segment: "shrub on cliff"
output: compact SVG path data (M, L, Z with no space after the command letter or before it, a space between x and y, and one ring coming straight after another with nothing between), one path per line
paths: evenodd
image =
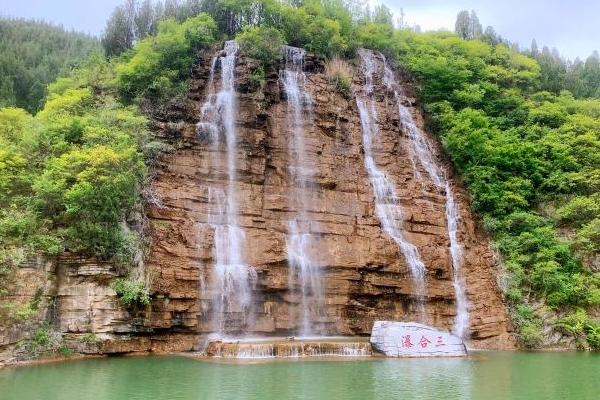
M112 282L111 286L116 293L122 303L127 306L144 306L150 304L150 299L148 291L143 282L137 282L127 279L118 278Z
M244 53L250 57L260 61L265 68L272 66L280 60L281 56L281 47L285 44L283 36L277 29L266 27L248 27L241 32L237 34L236 39Z
M352 69L348 63L339 57L335 57L326 63L325 68L325 73L329 81L339 94L349 99L351 95L351 86L353 73Z
M181 84L187 81L190 75L190 70L198 50L213 44L216 27L214 20L206 14L201 14L180 23L170 18L160 23L157 35L142 40L125 55L125 61L117 66L117 77L120 90L126 100L132 100L136 98L145 98L155 101L163 101L181 94L182 89L187 86Z

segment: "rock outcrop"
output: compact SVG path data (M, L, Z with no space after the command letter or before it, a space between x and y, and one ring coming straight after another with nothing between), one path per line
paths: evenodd
M463 341L458 337L422 324L407 322L376 321L373 327L370 342L374 350L389 357L404 357L411 358L434 357L461 357L467 355L466 347Z

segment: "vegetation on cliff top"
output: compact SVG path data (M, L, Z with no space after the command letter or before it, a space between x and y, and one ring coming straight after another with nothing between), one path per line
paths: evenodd
M303 47L326 60L353 58L356 48L365 47L383 52L391 62L403 66L414 74L432 131L438 134L472 196L472 203L504 257L506 291L522 343L534 347L542 343L544 326L550 323L580 340L580 344L599 348L600 325L591 311L600 305L600 276L596 273L600 239L600 212L598 192L600 179L600 100L584 97L599 94L591 88L600 77L595 54L583 65L561 68L560 57L548 57L549 51L533 49L520 52L489 29L472 24L474 13L460 13L456 34L447 32L419 33L402 26L394 28L392 15L383 5L369 13L355 1L311 0L284 2L273 0L226 0L169 2L155 6L130 0L111 16L102 42L111 59L99 57L49 86L48 102L36 116L11 108L0 110L0 205L0 244L3 265L25 248L55 254L66 249L108 258L127 252L128 234L122 223L135 203L144 173L143 151L147 143L146 121L136 105L163 102L183 93L196 52L221 38L238 38L246 52L267 66L276 62L280 43ZM347 73L333 71L330 78L348 97Z

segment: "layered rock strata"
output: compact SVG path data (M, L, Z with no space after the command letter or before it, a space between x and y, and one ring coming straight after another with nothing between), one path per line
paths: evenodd
M321 63L307 55L305 62L306 90L311 94L314 124L304 127L304 145L307 157L316 160L313 182L302 187L309 208L303 211L314 222L315 252L320 255L324 311L313 324L320 335L368 335L376 319L414 321L416 310L416 295L405 260L392 240L382 229L375 215L373 190L364 167L364 155L359 115L355 101L337 93L326 77ZM293 335L299 327L298 309L301 299L289 290L289 257L286 250L289 220L299 213L292 196L298 192L289 170L291 164L289 148L294 133L287 116L288 106L278 75L272 70L262 87L257 87L251 77L256 65L242 55L238 60L235 73L238 94L236 176L238 222L245 235L245 261L258 273L253 292L254 324L248 335ZM153 244L148 264L157 271L154 308L149 324L156 329L172 329L203 333L215 331L210 322L210 300L201 289L201 283L209 277L214 264L214 235L208 220L210 214L208 187L228 185L226 171L209 166L209 159L217 157L207 138L197 134L195 124L205 95L211 55L207 54L194 72L193 86L189 98L194 106L179 123L163 123L163 135L173 137L179 149L164 158L152 186L162 206L150 209ZM426 266L425 323L444 329L451 329L456 315L455 298L445 207L445 193L429 179L426 171L414 171L407 134L401 129L394 97L385 87L382 68L377 68L374 79L380 136L374 148L374 159L394 184L404 211L404 233L417 248ZM488 245L488 239L477 227L469 211L466 195L454 178L448 177L453 181L460 212L458 237L463 247L464 262L462 266L470 314L469 336L474 347L511 347L510 327L496 280L496 261ZM402 100L409 108L417 124L423 127L423 119L413 98L403 95ZM427 137L433 146L434 158L450 171L432 137ZM352 89L359 91L363 83L361 75L356 72Z

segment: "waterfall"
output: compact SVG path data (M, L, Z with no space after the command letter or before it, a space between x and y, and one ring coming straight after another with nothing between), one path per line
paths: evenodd
M283 46L283 60L284 68L280 74L286 96L288 110L287 121L292 133L288 148L291 162L290 169L291 180L295 187L291 194L296 200L297 212L293 220L288 221L288 235L286 243L290 270L290 288L295 278L300 286L300 305L301 309L300 336L307 336L313 334L313 328L310 318L322 314L322 293L319 270L319 266L314 253L314 236L311 232L311 226L314 222L310 220L307 210L311 203L309 193L311 184L314 180L315 160L310 160L307 156L305 141L305 123L312 122L311 115L311 97L305 88L306 76L303 70L304 64L305 50L288 46Z
M218 333L223 334L231 331L244 332L251 323L252 284L256 279L256 272L244 262L243 251L245 239L244 232L238 225L237 216L236 172L237 140L235 120L236 116L235 67L239 44L233 41L227 41L224 46L224 55L215 57L212 61L208 85L209 91L206 101L201 108L201 113L197 129L198 134L207 134L211 140L212 154L219 154L219 150L226 152L226 165L221 165L223 160L214 155L211 161L216 167L224 169L227 176L227 184L225 188L209 187L209 202L211 208L208 222L214 231L214 268L211 281L211 288L214 294L212 312L213 323L218 327ZM221 68L221 83L217 93L214 80L215 70L219 63Z
M454 334L462 338L468 336L469 319L468 308L468 302L461 273L462 259L462 250L459 242L457 236L459 212L449 181L446 181L446 213L449 237L450 241L450 250L453 267L453 286L455 291L457 315L455 321L453 329Z
M375 197L375 207L376 215L380 221L383 229L398 245L408 264L419 301L419 310L420 318L423 318L423 299L425 288L425 266L419 255L417 248L405 238L402 232L403 218L401 207L393 185L382 170L377 167L373 155L373 142L379 132L377 121L378 117L375 105L373 81L373 76L375 72L375 62L373 52L368 50L360 50L361 63L365 80L366 98L356 97L357 105L359 109L362 129L365 165L372 185Z
M357 341L338 341L324 337L328 341L290 341L286 342L280 341L267 342L263 343L239 342L228 343L224 342L212 342L208 344L206 352L208 356L216 358L233 359L260 359L283 358L330 357L367 357L372 355L372 349L369 342Z
M468 303L461 276L462 256L462 250L457 236L459 212L449 180L435 162L433 158L433 153L423 133L416 124L408 108L402 103L400 94L392 71L388 66L384 57L382 56L384 64L384 83L387 89L393 92L398 108L401 126L408 135L411 146L411 156L416 157L427 174L438 189L445 191L446 202L445 206L446 212L447 227L450 245L450 252L453 270L453 285L455 292L457 314L452 332L461 338L465 336L469 324ZM415 175L419 171L415 168Z

